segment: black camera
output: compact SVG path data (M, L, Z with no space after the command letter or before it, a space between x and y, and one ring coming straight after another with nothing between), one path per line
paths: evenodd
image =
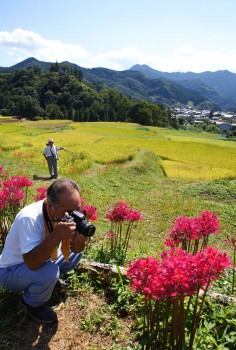
M73 211L69 217L63 219L62 221L65 222L75 222L76 224L76 231L77 231L87 237L92 237L95 232L96 229L94 225L93 225L89 222L85 220L86 214L83 213L78 211Z

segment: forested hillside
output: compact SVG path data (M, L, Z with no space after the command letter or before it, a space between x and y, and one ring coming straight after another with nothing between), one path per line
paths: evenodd
M65 61L60 63L60 67L65 67L82 72L83 76L83 81L93 86L98 91L104 88L110 88L133 101L144 100L159 105L163 105L170 108L175 107L185 107L189 105L201 110L201 109L216 110L225 108L233 103L218 94L215 90L206 86L202 89L197 85L192 82L186 86L179 82L173 81L163 76L156 78L149 77L145 72L131 70L117 71L101 67L97 68L85 68L69 62ZM13 72L31 67L40 67L43 73L50 71L52 63L37 60L31 57L8 68L0 67L0 72L4 73Z
M170 81L175 82L186 88L199 93L221 109L236 111L236 74L228 71L224 70L213 72L208 71L200 73L188 72L182 73L184 72L162 72L154 69L146 65L141 65L137 64L130 68L130 70L144 74L148 78L156 80L157 79L166 79Z
M96 84L96 87L83 79L83 72L75 66L55 63L50 65L49 70L42 69L40 66L35 65L20 69L0 73L0 114L24 117L32 120L36 120L41 118L48 119L70 119L76 121L124 121L135 122L144 125L162 126L164 127L172 125L171 114L169 108L157 105L144 100L133 100L114 90L105 86Z

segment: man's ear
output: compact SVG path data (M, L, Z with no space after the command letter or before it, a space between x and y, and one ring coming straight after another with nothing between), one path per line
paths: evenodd
M51 211L53 207L53 203L49 201L47 201L47 210L50 211Z

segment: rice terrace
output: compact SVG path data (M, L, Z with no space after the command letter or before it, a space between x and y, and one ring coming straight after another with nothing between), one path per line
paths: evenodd
M96 210L96 218L90 217L96 227L96 234L88 241L83 260L76 270L67 276L68 285L53 294L53 306L57 312L59 321L57 326L44 326L34 323L21 308L19 295L7 291L0 287L0 349L9 350L45 349L60 350L78 349L95 350L176 350L235 349L236 339L236 301L234 274L236 243L236 142L228 140L218 134L142 126L138 124L117 122L74 122L67 120L52 120L12 122L8 117L0 117L0 252L9 227L19 207L1 205L4 182L15 177L27 177L33 184L24 189L24 197L20 207L37 199L40 192L51 184L46 163L42 153L48 139L53 138L56 144L65 147L66 151L60 152L59 176L74 179L81 187L82 196L88 208ZM127 214L119 220L114 219L115 213L121 215Z

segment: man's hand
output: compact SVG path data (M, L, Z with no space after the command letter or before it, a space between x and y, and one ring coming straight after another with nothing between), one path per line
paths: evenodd
M63 240L66 239L68 239L72 240L73 236L75 235L76 229L76 223L74 222L59 222L54 228L52 232L53 235L57 238L58 242L58 243Z
M71 241L71 251L75 253L79 253L84 250L86 243L88 239L88 237L84 236L85 235L81 234L77 231L76 231Z
M57 247L60 242L65 239L69 239L72 243L74 236L76 232L76 224L73 222L59 222L55 227L51 233L37 246L29 252L23 255L24 261L30 269L35 270L40 267L44 263L45 263L55 247ZM78 244L79 249L83 246L81 245Z

